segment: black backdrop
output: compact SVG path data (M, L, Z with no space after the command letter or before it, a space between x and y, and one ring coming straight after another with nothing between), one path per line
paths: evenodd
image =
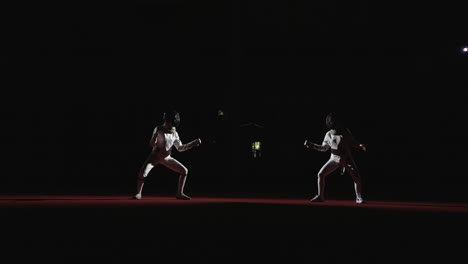
M267 1L251 3L215 1L138 1L130 3L106 5L77 4L16 6L3 4L6 46L1 52L4 69L2 107L3 169L0 186L2 193L49 194L132 194L138 169L149 152L148 140L166 105L175 105L183 117L179 133L185 143L200 136L204 145L185 153L173 153L191 170L186 192L198 195L256 195L267 194L309 197L315 193L316 173L329 154L307 151L302 145L305 139L321 142L325 132L324 117L330 110L343 112L354 135L368 147L368 152L356 152L357 163L363 175L366 193L369 197L387 199L468 200L464 190L468 183L463 174L466 143L463 139L465 113L466 57L459 51L464 43L460 9L452 5L415 7L407 4L375 5L365 1L316 3L298 1L275 4ZM148 181L144 191L153 194L174 194L176 186L176 174L157 166ZM350 177L331 175L327 189L332 197L353 197ZM251 134L259 132L262 139L262 159L250 159ZM261 125L263 129L252 131L241 126L250 123ZM220 121L216 113L220 108L227 114ZM449 17L441 22L433 16Z

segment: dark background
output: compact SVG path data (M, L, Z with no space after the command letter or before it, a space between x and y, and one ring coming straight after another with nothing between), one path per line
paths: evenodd
M461 53L462 45L468 45L464 28L463 8L456 4L442 3L419 6L395 2L374 4L367 1L328 1L319 3L312 1L259 1L137 1L104 5L83 3L13 5L2 4L3 47L0 60L3 67L1 112L3 165L0 186L1 193L26 194L133 194L137 173L150 150L148 143L154 126L159 123L166 105L176 106L183 118L179 132L184 143L200 137L203 145L186 153L174 152L174 156L190 169L187 191L189 195L295 196L309 198L316 193L316 174L330 154L306 150L302 144L307 138L320 144L325 133L324 118L330 110L345 114L349 126L356 138L367 146L368 152L355 152L367 199L455 201L468 201L464 168L466 143L464 139L467 55ZM177 175L162 167L156 167L148 179L144 194L175 195ZM335 173L328 178L327 193L330 198L354 198L351 178ZM262 141L262 159L251 160L250 146L256 132ZM227 114L221 121L216 114L220 108ZM249 123L259 124L263 129L250 129Z

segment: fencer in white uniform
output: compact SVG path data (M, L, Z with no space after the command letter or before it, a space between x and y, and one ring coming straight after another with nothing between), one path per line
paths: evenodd
M176 129L180 122L180 114L176 111L172 110L164 113L163 117L164 123L160 126L155 127L150 142L152 149L150 154L140 170L137 181L137 191L133 198L138 199L142 199L142 190L144 185L144 181L150 172L156 165L160 164L178 173L179 175L178 187L176 197L177 199L186 200L192 199L184 193L185 184L188 173L188 169L180 162L171 156L171 152L174 146L180 153L186 151L201 144L201 140L198 138L186 144L183 144Z
M355 140L351 133L337 117L335 113L329 113L326 118L326 124L329 130L326 133L323 141L321 145L312 142L308 140L304 142L305 147L314 149L318 151L324 152L331 150L330 158L322 167L319 171L317 183L318 189L318 194L310 201L317 202L325 202L325 183L326 177L334 171L340 168L343 175L346 170L350 174L354 182L354 186L356 197L356 203L363 203L364 201L362 194L362 184L361 177L352 154L352 148L357 148L366 151L366 147L362 144Z

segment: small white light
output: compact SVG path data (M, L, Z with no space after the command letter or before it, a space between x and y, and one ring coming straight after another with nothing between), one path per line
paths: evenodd
M467 53L468 51L468 47L465 47L461 50L465 53Z

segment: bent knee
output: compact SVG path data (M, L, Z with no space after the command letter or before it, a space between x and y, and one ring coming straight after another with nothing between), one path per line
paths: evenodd
M188 174L188 169L184 167L185 168L181 168L179 173L180 173L181 176L187 176Z
M323 172L319 172L318 174L317 172L317 177L321 179L322 178L324 178L327 174Z

